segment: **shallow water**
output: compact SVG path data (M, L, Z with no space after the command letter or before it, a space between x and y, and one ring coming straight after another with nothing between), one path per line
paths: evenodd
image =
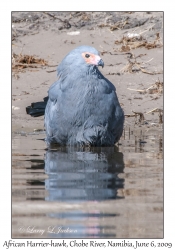
M13 134L12 139L12 237L15 238L127 238L163 238L163 164L162 141L161 133L154 129L144 132L134 132L129 129L123 136L118 147L104 148L80 149L70 148L61 148L53 150L47 150L45 143L41 140L45 135L41 133L25 134L26 133Z

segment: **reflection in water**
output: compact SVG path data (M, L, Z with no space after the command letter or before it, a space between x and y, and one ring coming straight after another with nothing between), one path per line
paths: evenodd
M45 186L46 193L45 198L46 201L54 201L69 202L73 203L85 201L102 201L110 199L120 199L125 197L118 195L118 189L124 189L124 179L118 177L118 174L123 173L124 168L123 155L116 147L111 147L109 148L96 148L81 150L77 150L74 148L59 148L56 150L47 150L45 156L45 163L41 160L30 159L31 165L30 170L36 173L44 168L47 176L45 181L34 179L36 180L27 180L27 184L32 187L39 188ZM49 228L48 237L56 238L89 237L115 237L115 234L111 233L111 231L115 231L115 226L104 225L100 225L99 222L102 218L114 218L120 215L119 213L103 212L97 209L86 212L80 210L78 211L51 213L47 213L47 217L70 221L70 224L66 224L66 226L59 225ZM44 197L40 197L32 194L28 200L44 200ZM84 221L90 221L90 225L85 225ZM63 233L59 232L60 226ZM105 232L110 231L110 234ZM69 230L66 232L63 230Z
M105 148L97 148L77 150L73 148L61 148L45 151L45 146L42 141L36 139L36 135L26 137L17 135L13 138L12 193L12 234L14 238L108 238L161 238L163 234L163 163L162 140L162 136L157 137L156 132L144 133L129 131L125 131L124 138L121 142L119 153L117 147ZM37 137L40 139L41 135Z
M58 200L65 201L70 200L74 201L81 200L96 200L113 199L120 198L117 194L117 188L123 188L124 180L118 177L118 173L123 173L124 165L123 158L123 154L119 152L116 152L116 148L98 148L91 150L83 152L65 148L60 150L54 151L47 151L45 159L45 171L49 177L45 182L46 188L49 192L49 196L45 199L52 201Z
M45 200L56 201L70 201L74 202L86 200L94 200L117 199L122 197L118 196L117 189L124 187L124 179L119 178L118 174L123 172L124 167L123 154L117 151L116 148L97 148L87 151L77 151L73 149L68 149L64 148L56 151L47 151L45 159L45 171L49 177L45 182L45 186L48 191L48 195ZM98 222L100 217L114 217L118 214L102 213L97 210L86 213L79 211L68 213L49 214L49 216L64 219L64 218L77 222L68 226L71 231L76 230L76 235L70 232L57 234L51 233L50 237L55 237L59 238L68 237L116 237L112 234L104 234L105 230L111 229L115 229L108 226L100 226ZM80 222L87 218L95 219L93 225L94 226L82 226ZM67 226L62 228L66 230Z

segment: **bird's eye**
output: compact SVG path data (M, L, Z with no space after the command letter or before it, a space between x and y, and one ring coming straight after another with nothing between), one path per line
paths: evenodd
M89 54L85 54L85 57L88 58L91 56Z

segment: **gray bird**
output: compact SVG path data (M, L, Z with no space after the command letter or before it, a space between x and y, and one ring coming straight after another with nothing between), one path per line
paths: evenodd
M59 65L57 69L58 80L52 84L48 92L48 98L45 99L45 117L46 141L48 146L55 144L63 145L102 146L113 146L120 138L122 134L124 123L124 114L121 108L116 94L116 90L113 84L100 73L98 66L104 66L104 62L100 57L98 51L94 48L90 46L80 46L71 51L62 61Z

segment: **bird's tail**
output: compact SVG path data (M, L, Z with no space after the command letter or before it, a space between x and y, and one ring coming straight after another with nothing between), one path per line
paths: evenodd
M31 106L27 106L26 109L26 113L32 116L33 117L37 117L41 116L45 114L45 109L47 104L48 98L49 97L45 97L42 102L31 103Z

